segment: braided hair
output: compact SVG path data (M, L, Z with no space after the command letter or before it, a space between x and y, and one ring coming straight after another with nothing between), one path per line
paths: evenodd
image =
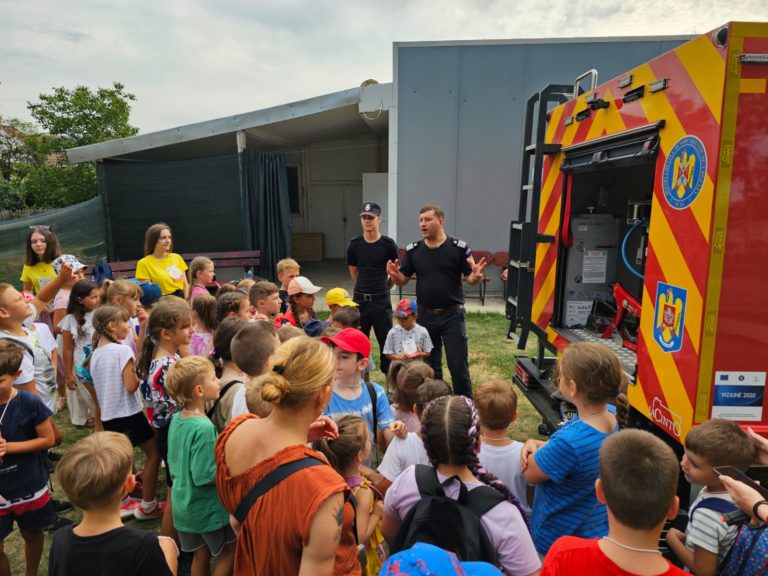
M302 293L298 293L290 296L289 299L289 307L292 314L296 322L296 326L300 328L304 328L305 324L301 321L299 312L297 308L297 304L294 298L302 295ZM316 319L317 316L313 308L308 308L308 321L312 319Z
M439 463L466 466L482 482L500 492L512 504L518 509L525 523L529 526L529 516L516 495L501 481L483 467L478 460L476 448L479 441L480 429L479 418L471 399L461 396L439 397L426 406L422 420L422 440L430 462L436 467Z
M125 322L129 320L128 312L122 307L111 305L103 305L95 310L92 318L92 322L94 329L92 340L92 350L95 351L102 337L113 343L121 344L109 329L109 323ZM89 367L92 354L83 361L83 367Z

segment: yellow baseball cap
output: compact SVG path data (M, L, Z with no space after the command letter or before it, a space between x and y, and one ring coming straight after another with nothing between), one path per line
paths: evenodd
M349 294L345 289L338 287L326 291L326 301L329 306L333 305L346 306L358 306L358 304L352 300Z

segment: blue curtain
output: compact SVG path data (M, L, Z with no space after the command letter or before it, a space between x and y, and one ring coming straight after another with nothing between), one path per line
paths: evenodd
M253 249L260 250L261 266L258 273L262 278L276 278L275 264L281 259L289 256L291 252L291 215L285 154L280 153L262 152L247 149L242 152L243 156L241 165L244 188L246 195L246 208L250 216L252 241Z

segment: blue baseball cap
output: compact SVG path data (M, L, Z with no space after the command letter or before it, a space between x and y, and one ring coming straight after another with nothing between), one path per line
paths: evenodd
M502 576L501 572L491 564L483 562L460 562L454 554L433 545L425 543L417 543L411 548L400 552L390 557L382 567L379 576L427 576L439 574L441 576Z
M142 306L149 306L159 301L163 295L161 289L158 284L146 281L145 282L141 282L135 279L130 279L141 288L142 294L139 299Z

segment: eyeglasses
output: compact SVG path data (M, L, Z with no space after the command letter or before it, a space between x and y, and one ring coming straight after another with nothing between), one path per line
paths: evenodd
M39 229L43 229L49 231L51 230L51 225L29 225L29 229L32 230Z

